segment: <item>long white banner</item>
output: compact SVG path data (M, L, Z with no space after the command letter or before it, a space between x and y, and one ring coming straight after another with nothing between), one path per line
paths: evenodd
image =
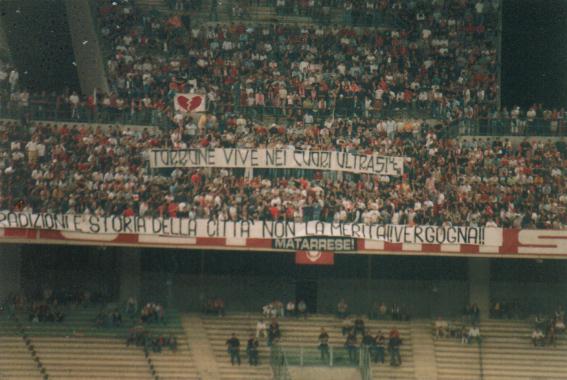
M391 225L378 224L370 225L355 223L330 223L314 221L306 222L258 221L244 221L236 222L200 219L172 218L150 218L115 216L101 217L90 215L56 214L31 214L2 212L0 216L0 228L15 228L62 231L92 234L132 234L181 237L257 238L262 239L291 239L303 237L337 237L372 240L408 244L465 244L498 246L502 245L502 230L498 228L470 227L450 227Z
M177 168L182 167L187 168L210 167L239 168L273 168L296 169L325 170L378 175L399 176L403 175L404 157L379 156L375 154L371 155L332 151L307 151L288 149L259 149L218 148L214 149L182 149L178 150L158 149L149 151L150 166L154 168Z

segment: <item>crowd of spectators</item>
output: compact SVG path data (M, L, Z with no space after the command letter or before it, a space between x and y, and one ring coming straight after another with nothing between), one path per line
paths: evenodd
M390 30L360 30L345 26L246 25L242 24L219 25L192 29L182 17L141 11L127 1L100 2L98 19L103 38L112 50L106 65L111 93L99 95L98 103L106 114L125 109L141 114L145 121L157 118L156 110L163 110L170 114L173 95L178 92L198 92L207 94L209 109L212 113L244 110L253 115L265 112L282 115L310 113L321 115L357 113L363 115L396 107L419 109L438 117L458 117L467 113L487 114L494 109L498 91L496 81L496 50L497 10L492 2L472 1L448 2L377 1L379 13L389 13L402 22L400 27ZM364 6L355 4L354 9L363 10Z
M217 315L221 317L225 315L225 302L223 298L219 297L212 297L207 299L203 306L203 313L208 314L212 314Z
M565 323L565 312L561 306L558 306L554 312L549 315L544 315L542 312L536 315L533 321L533 328L531 336L531 339L534 346L555 346L556 342L557 336L564 333L566 328Z
M246 346L246 351L248 358L249 366L259 366L259 358L260 338L267 338L266 346L271 347L278 344L281 337L281 331L277 319L273 318L268 328L267 329L265 323L262 319L257 322L256 334L250 333ZM226 342L227 349L232 365L241 365L240 348L240 341L236 333L232 333L230 338Z
M369 319L376 320L385 320L390 319L396 321L409 321L410 317L408 310L404 306L394 303L389 307L383 302L375 302L368 314Z
M523 307L523 305L517 300L502 300L498 299L493 301L490 308L489 314L491 318L496 319L517 319L524 315L526 312Z
M0 316L4 313L10 318L14 318L19 313L25 313L29 322L35 323L46 322L64 322L69 311L75 308L82 307L87 307L104 299L103 295L99 293L77 288L54 288L48 286L44 287L38 287L25 293L11 294L0 302Z
M480 311L477 305L473 304L465 307L462 319L450 322L441 316L437 317L433 324L433 335L435 339L448 338L453 338L458 340L463 344L469 344L473 342L481 343L482 339L480 328ZM532 327L532 331L530 336L533 347L551 346L555 346L558 335L564 334L566 328L565 323L565 312L562 306L558 306L552 313L538 313L530 319ZM492 303L489 316L495 319L519 319L525 305L521 305L518 301L505 301L497 300Z
M29 321L33 323L46 322L63 322L65 318L65 314L57 304L50 304L46 302L34 302L29 309Z
M370 30L343 27L232 24L190 29L182 17L141 11L128 1L100 1L98 22L104 39L113 49L106 66L111 92L82 98L73 93L65 100L79 120L84 110L111 116L122 109L146 122L157 123L162 117L172 122L169 130L140 130L36 124L29 132L15 124L4 125L0 138L0 209L13 211L63 213L105 216L111 215L204 218L227 220L276 220L472 226L563 229L567 221L565 180L566 142L523 142L514 146L510 140L454 140L418 119L401 122L385 117L380 111L392 107L417 109L446 120L495 114L496 94L495 2L483 1L380 1L373 3L404 21L398 29ZM147 150L153 148L209 148L255 147L333 150L407 157L402 177L355 175L320 171L196 169L150 170ZM207 94L208 114L195 119L172 111L172 98L181 91ZM17 72L7 67L0 75L0 86L18 93ZM528 123L540 113L550 121L564 117L562 112L548 112L539 107L527 111ZM267 127L251 120L267 111L283 120ZM351 1L334 1L330 6L347 6ZM173 7L183 7L191 2L175 1ZM508 116L517 117L515 108Z
M76 287L68 288L53 288L49 286L38 286L24 293L10 294L4 299L0 300L0 317L5 313L8 318L17 320L18 313L24 313L28 321L34 324L52 322L62 323L73 310L79 308L87 308L106 299L106 296L98 292L93 292Z
M156 303L151 302L143 306L140 313L140 321L143 323L165 323L165 313L163 305Z
M386 347L389 355L391 366L400 366L402 362L399 349L402 342L398 328L392 328L388 335L379 330L375 335L366 327L362 316L358 316L354 321L349 318L344 319L341 327L342 335L347 337L344 346L348 354L348 359L353 363L357 363L359 359L360 349L367 349L370 355L371 360L375 363L384 363ZM319 337L319 349L321 353L321 360L328 360L329 354L329 335L323 328Z
M484 140L455 140L442 137L441 133L421 122L392 124L359 119L348 120L339 119L329 120L323 127L313 126L307 129L278 125L267 128L239 119L229 118L220 122L208 117L168 133L157 130L103 129L99 127L55 126L37 123L29 132L13 123L3 125L0 137L1 209L24 212L46 212L106 216L111 215L204 218L227 220L269 220L346 222L449 226L453 225L553 229L562 229L566 222L567 193L563 176L566 169L566 145L564 141L532 142L527 140L515 145L508 139ZM148 148L258 147L335 150L406 157L404 175L397 177L342 174L332 172L261 169L246 177L242 169L196 169L150 170L148 162Z
M289 300L286 304L276 299L271 302L263 306L262 307L262 314L267 318L274 318L287 316L288 317L300 317L307 318L307 305L305 301L301 299L297 301Z
M523 111L518 107L497 109L496 44L498 1L476 0L449 1L349 0L280 0L263 4L302 13L304 9L344 9L345 25L325 26L256 25L247 23L222 24L192 29L188 18L183 13L163 14L155 10L143 11L130 1L99 0L98 5L98 23L108 57L106 63L110 92L98 91L83 97L69 90L59 94L33 93L19 87L19 72L8 64L0 63L1 110L13 115L22 110L32 110L35 118L49 118L52 114L72 120L167 125L174 124L176 116L172 106L174 94L181 92L199 92L207 96L209 112L219 118L228 112L242 113L255 119L267 114L296 121L322 120L330 115L389 116L396 109L444 120L462 120L460 131L468 133L479 130L478 118L489 118L482 128L485 133L533 134L556 133L565 126L565 111L535 105ZM369 30L350 28L347 18L380 20L384 17L396 20L396 27ZM172 0L169 7L178 11L201 8L200 1Z
M462 321L452 322L450 323L440 315L434 322L433 327L433 334L435 339L448 338L452 338L461 342L461 344L470 344L474 342L480 344L482 340L479 321L475 319L471 319L469 314L464 314Z
M120 327L122 324L122 315L118 309L107 310L103 308L97 314L95 318L95 325L98 327Z
M362 316L358 316L353 320L347 317L341 327L342 334L345 339L345 343L335 354L335 360L340 360L341 354L341 349L344 349L345 359L357 364L361 349L367 349L371 359L374 363L384 363L387 349L391 366L400 366L402 362L400 348L402 341L399 330L394 327L388 334L381 331L374 334L366 327ZM264 319L258 319L255 333L250 333L246 349L250 365L258 365L258 352L261 342L265 340L268 348L277 348L282 339L282 331L277 317L272 317L268 325ZM240 342L236 333L232 333L226 343L228 352L232 365L240 365L241 361L240 352ZM322 361L328 363L330 357L329 332L322 327L318 339L318 348Z
M24 293L11 294L4 300L2 300L5 307L14 311L22 311L34 304L45 304L53 306L59 306L67 308L88 307L94 304L99 303L106 299L108 296L99 291L92 291L73 286L69 287L60 287L38 286Z
M159 353L165 348L168 348L171 352L176 352L178 347L177 338L173 335L166 336L162 335L153 335L142 326L138 325L130 329L126 341L126 346L134 345L139 347L143 347L146 353L150 352Z

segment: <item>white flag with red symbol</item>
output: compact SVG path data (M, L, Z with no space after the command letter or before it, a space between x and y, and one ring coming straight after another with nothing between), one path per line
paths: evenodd
M205 112L206 108L206 99L205 95L199 94L176 94L174 98L174 108L176 112L189 112L187 113L196 112Z
M299 265L334 265L334 253L326 251L296 251L295 263Z

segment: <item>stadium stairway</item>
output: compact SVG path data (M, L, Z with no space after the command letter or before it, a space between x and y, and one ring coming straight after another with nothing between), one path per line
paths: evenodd
M178 341L178 347L177 352L172 352L166 348L160 353L149 353L156 370L159 375L160 379L170 380L205 380L200 374L198 367L197 367L193 352L190 349L188 338L183 335L177 335Z
M142 350L138 347L125 347L124 341L116 338L90 337L75 336L71 337L41 336L43 337L33 337L38 354L45 364L54 379L118 379L152 379Z
M61 323L51 322L34 323L24 322L25 333L30 336L37 352L52 379L122 379L152 379L147 361L142 347L126 347L125 342L131 324L125 321L122 327L102 328L93 325L98 309L93 307L68 309L65 321ZM164 348L161 353L149 353L158 377L163 380L173 379L194 380L199 379L199 374L177 313L173 311L166 313L167 324L149 324L144 326L152 336L177 336L178 346L177 353ZM21 353L26 347L20 342L22 349L11 351L15 346L13 341L22 339L9 331L14 331L15 322L4 320L0 322L0 353L0 363L8 362L7 358L14 354L13 363L24 363ZM27 360L35 370L36 378L40 377L37 369L27 353ZM0 374L6 373L0 365ZM5 341L7 345L5 351L2 345ZM22 369L30 367L21 365Z
M5 314L3 309L0 313L0 380L4 379L21 378L25 379L48 378L48 373L44 364L41 360L31 339L25 332L24 328L18 315L10 312Z
M433 340L431 332L431 320L416 320L411 322L411 340L415 372L415 378L422 380L437 380L437 368L436 364Z
M181 320L192 351L201 380L216 380L220 379L220 375L216 359L202 321L196 314L189 314L182 316Z
M27 380L34 379L40 379L42 378L36 364L33 360L21 336L12 333L11 335L4 335L8 333L4 328L3 323L0 323L2 333L0 336L0 380L17 379L23 379Z
M235 314L224 317L206 316L201 317L215 357L218 365L221 380L267 379L271 378L271 369L269 365L269 351L265 338L261 340L260 353L260 364L257 368L248 366L244 347L249 335L255 333L255 327L260 315L240 314ZM342 347L345 339L341 333L341 321L330 315L311 315L308 319L282 318L279 321L282 334L281 345L285 352L296 352L299 347L316 351L321 327L325 327L330 337L330 345L334 347ZM402 344L401 353L403 363L402 367L391 367L387 364L373 364L373 375L375 379L410 380L415 380L412 352L411 335L411 325L407 322L396 322L395 325L400 331L402 338L406 344ZM241 341L242 366L231 366L227 352L225 342L234 331ZM388 332L393 325L392 321L367 321L366 325L374 334L379 330Z

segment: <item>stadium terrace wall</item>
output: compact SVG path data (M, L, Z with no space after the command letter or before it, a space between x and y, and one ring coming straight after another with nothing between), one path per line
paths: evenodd
M361 229L354 231L354 224L331 231L328 223L324 234L310 223L324 225L318 222L300 223L301 227L288 228L284 225L287 234L280 235L266 229L265 225L272 222L253 222L259 224L252 229L220 233L216 230L209 230L201 224L207 221L197 221L195 231L187 234L175 234L162 230L152 233L131 233L77 232L83 230L66 230L23 228L8 227L0 228L0 241L4 243L20 243L117 246L150 247L238 251L258 251L291 252L300 250L311 251L329 251L337 253L354 254L436 255L441 256L519 258L567 258L567 230L529 230L486 228L476 228L467 230L463 227L457 228L392 226L396 228L389 231L390 226L384 226L382 230L395 232L387 235L374 235ZM422 230L431 228L430 240ZM459 233L463 229L470 234ZM459 237L448 239L452 234ZM293 231L297 235L289 235Z
M309 305L311 310L320 313L335 313L336 304L341 297L348 300L351 313L366 314L373 303L377 301L384 302L389 305L396 303L402 305L414 316L431 316L441 313L445 315L459 315L467 295L468 285L466 281L452 280L443 280L435 281L435 291L432 290L432 281L422 280L409 280L375 279L368 281L364 279L325 277L311 279L317 288L316 309ZM202 278L197 275L177 274L172 281L172 296L177 307L183 310L199 311L206 297L222 297L226 302L228 310L241 312L260 311L264 305L274 299L285 300L298 298L295 281L285 276L259 275L207 275ZM166 278L160 273L150 273L144 272L142 284L142 293L152 299L167 300Z

